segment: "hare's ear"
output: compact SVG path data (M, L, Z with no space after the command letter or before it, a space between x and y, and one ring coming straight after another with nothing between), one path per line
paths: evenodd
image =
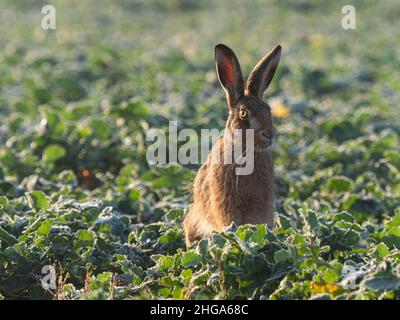
M280 60L281 50L281 46L277 45L259 61L250 74L247 81L246 86L246 94L252 95L260 98L261 100L265 90L267 89L277 69Z
M219 81L226 93L229 107L233 107L235 103L244 93L244 82L240 66L237 58L232 50L228 47L222 44L218 44L215 48L215 52L216 68Z

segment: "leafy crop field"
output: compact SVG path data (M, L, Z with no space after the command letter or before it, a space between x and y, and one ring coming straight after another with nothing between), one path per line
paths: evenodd
M0 199L0 299L400 299L400 46L396 37L400 28L400 3L396 1L351 1L357 11L357 30L344 30L341 26L341 1L251 1L131 1L51 1L57 11L57 29L45 31L41 27L43 1L0 1ZM190 197L192 182L198 167L175 164L164 167L151 167L146 160L146 132L151 128L167 129L169 120L177 120L180 128L223 128L227 115L225 98L216 78L214 67L214 45L222 41L236 50L245 75L261 57L278 42L283 48L280 66L266 97L273 110L279 148L275 153L276 179L276 228L271 232L263 225L232 226L224 232L185 248L181 222ZM41 282L46 275L45 266L54 266L57 286L45 291Z

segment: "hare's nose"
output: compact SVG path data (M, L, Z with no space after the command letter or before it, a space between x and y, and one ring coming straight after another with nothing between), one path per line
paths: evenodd
M269 133L264 131L263 133L262 131L262 134L263 138L267 139L271 139L271 137Z
M273 142L275 138L275 135L273 133L267 132L262 132L262 136L265 144L268 146L270 146Z

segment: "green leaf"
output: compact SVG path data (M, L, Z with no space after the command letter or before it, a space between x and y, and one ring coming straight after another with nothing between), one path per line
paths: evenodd
M340 237L340 238L338 241L340 244L346 247L352 247L358 244L360 240L360 235L356 231L350 230L346 230Z
M387 225L390 228L396 228L396 227L400 228L400 207L399 209L395 211L395 214L391 219Z
M188 251L182 255L182 266L186 267L190 266L194 267L198 265L200 263L201 259L200 255L193 251Z
M53 144L55 145L51 145L47 146L43 152L43 154L42 158L44 161L49 163L54 162L63 157L66 155L66 151L65 150L62 146Z
M326 269L323 275L323 278L325 282L330 283L335 283L340 279L340 275L333 269Z
M162 288L158 290L158 294L163 297L166 298L168 298L170 295L172 291L172 289L170 288Z
M173 291L173 299L178 300L183 300L184 298L184 293L181 287L180 286L176 286Z
M165 269L172 268L172 266L173 268L174 258L170 256L161 256L159 260L158 261L158 266Z
M0 196L0 209L5 209L7 208L9 203L8 199L4 196Z
M136 202L140 199L140 195L141 195L139 190L135 189L132 189L129 193L129 197L131 201Z
M189 282L193 275L193 273L191 269L184 269L181 273L181 277L183 278L185 282Z
M174 222L172 221L178 222L182 222L184 214L183 210L181 209L172 209L168 211L165 216L166 221L169 221Z
M92 130L92 132L103 140L105 140L109 138L110 134L110 126L104 121L100 119L94 119L90 121L90 126Z
M66 185L70 185L71 187L75 187L78 183L77 179L73 171L71 170L63 170L65 171L60 172L58 176L58 181L63 184Z
M133 99L127 102L123 102L119 107L112 111L112 112L125 119L129 120L138 119L142 119L148 116L149 112L149 110L145 104L141 101L137 99Z
M399 168L400 168L400 153L397 151L391 150L388 150L384 151L384 157L390 161L392 163Z
M45 220L40 226L36 232L37 235L47 236L49 233L51 228L52 222L51 220Z
M317 215L314 211L310 210L309 209L306 215L307 221L310 226L311 230L314 232L318 231L319 227L319 224Z
M264 225L260 224L262 225L257 225L257 230L252 236L252 238L257 244L262 245L264 244L264 241L266 241L266 237L267 233L266 225Z
M93 246L94 240L94 238L91 232L87 230L80 230L75 233L75 246L80 247L84 247Z
M352 215L345 211L342 212L337 214L336 213L333 217L334 222L335 221L339 221L354 222L355 220L353 216Z
M291 253L287 250L282 249L276 252L275 251L274 258L276 263L280 263L289 260L291 257Z
M374 291L381 291L385 290L389 291L399 289L400 287L400 279L396 277L392 276L388 276L384 277L380 277L370 278L363 281L361 285L366 288L370 289Z
M384 243L380 243L376 246L375 251L375 255L377 255L380 259L384 259L390 252L388 247Z
M278 222L280 226L284 229L289 229L287 228L291 227L291 223L289 219L283 215L282 214L278 214Z
M351 190L353 187L353 181L350 179L344 176L336 176L334 177L333 177L328 180L326 185L329 190L331 190L339 192L343 192Z
M43 211L48 209L50 208L50 204L45 195L42 191L34 191L26 194L28 201L29 206L33 209L37 211L43 210Z
M0 226L0 240L2 240L9 244L9 245L13 245L17 243L18 242L16 238L5 230Z

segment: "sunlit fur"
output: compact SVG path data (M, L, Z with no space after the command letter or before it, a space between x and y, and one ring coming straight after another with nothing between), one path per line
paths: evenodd
M225 131L230 132L235 129L254 129L254 141L255 145L254 158L254 171L249 175L235 175L236 164L226 164L222 161L215 161L215 159L223 159L224 145L229 142L223 137L214 145L208 157L208 161L200 168L194 181L193 202L189 208L184 220L185 242L188 247L193 241L210 236L213 231L222 231L233 222L238 225L245 224L260 224L264 223L271 227L273 226L274 194L274 171L273 160L270 148L274 135L274 131L270 107L256 95L247 90L239 93L240 98L232 104L233 98L228 96L229 117L226 123ZM228 81L233 78L231 66L227 66L228 76L224 75L224 80ZM240 116L240 111L243 107L247 110L248 117L244 120ZM252 72L262 72L269 68L265 67L260 71L256 70ZM267 77L259 76L260 80ZM244 151L246 143L244 138ZM260 87L266 84L260 83Z

